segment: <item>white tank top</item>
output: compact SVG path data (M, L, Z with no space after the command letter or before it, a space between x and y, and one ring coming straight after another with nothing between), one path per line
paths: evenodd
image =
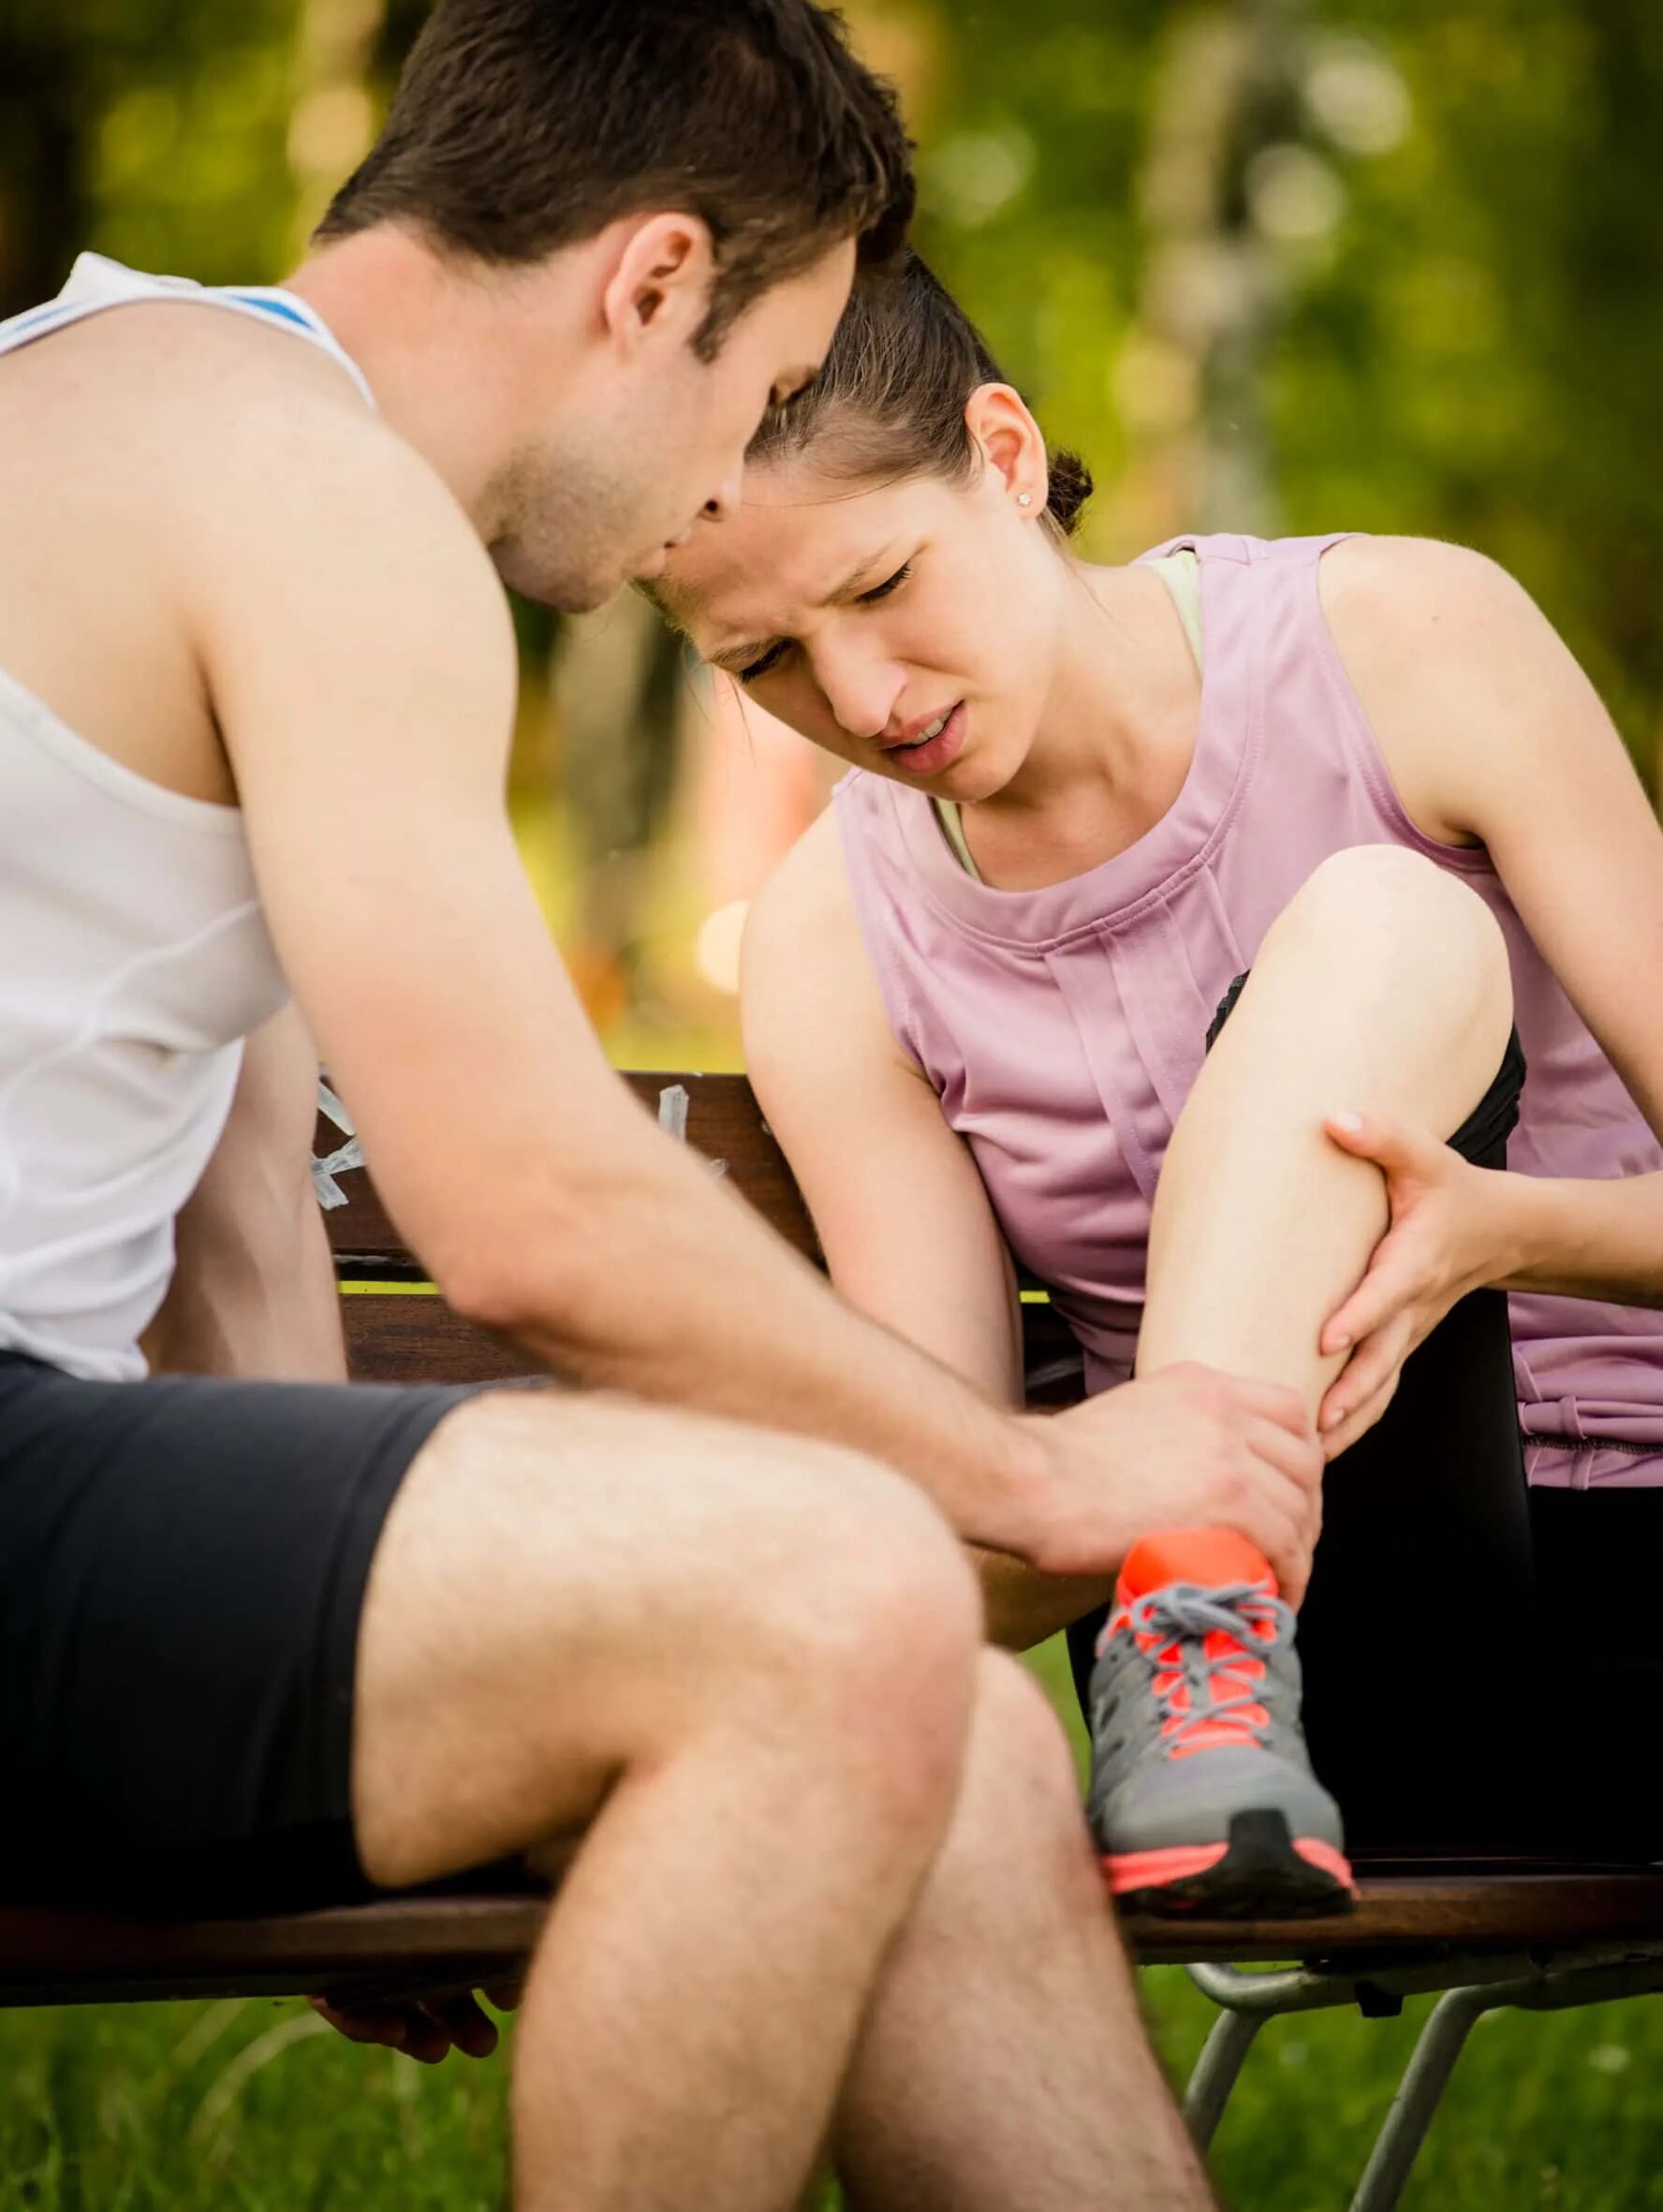
M262 918L238 809L184 797L144 779L82 738L0 669L0 1343L86 1378L122 1381L145 1372L137 1339L161 1303L172 1268L174 1217L200 1177L226 1122L246 1033L282 1007L288 992ZM212 289L135 273L92 254L80 257L59 299L0 323L0 354L40 340L85 316L133 302L183 299L257 317L320 347L337 360L373 406L367 383L312 310L295 296L272 288Z

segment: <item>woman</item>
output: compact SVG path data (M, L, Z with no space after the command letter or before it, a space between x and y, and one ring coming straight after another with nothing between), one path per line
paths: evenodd
M1407 540L1185 539L1124 569L1082 566L1065 548L1089 480L1044 439L957 308L917 261L894 288L856 299L814 390L763 427L738 516L697 532L664 581L665 603L706 657L855 772L754 907L745 953L746 1057L846 1293L994 1391L1021 1386L1008 1246L1046 1286L1083 1349L1091 1389L1185 1359L1300 1389L1338 1467L1302 1630L1318 1762L1367 1841L1489 1848L1563 1836L1574 1800L1583 1842L1612 1840L1589 1792L1625 1799L1629 1697L1656 1693L1638 1562L1656 1556L1663 1456L1663 999L1643 984L1663 944L1663 841L1618 740L1584 677L1524 594L1474 553ZM1133 1555L1097 1661L1093 1809L1115 1886L1164 1910L1342 1905L1347 1878L1325 1800L1303 1771L1288 1623L1258 1560L1210 1538ZM1021 1644L1091 1614L1111 1593L986 1563L993 1630ZM1517 1437L1523 1434L1543 1592L1554 1602L1533 1616ZM1605 1673L1564 1692L1570 1661L1592 1641ZM1514 1000L1529 1075L1504 1173L1522 1071L1508 1036ZM1511 1376L1497 1292L1511 1290Z

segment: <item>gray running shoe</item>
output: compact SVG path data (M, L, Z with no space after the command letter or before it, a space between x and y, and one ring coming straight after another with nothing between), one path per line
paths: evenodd
M1242 1540L1210 1529L1149 1539L1133 1549L1124 1567L1090 1686L1093 1769L1087 1811L1111 1891L1124 1909L1164 1915L1233 1919L1304 1917L1347 1911L1356 1896L1338 1807L1312 1773L1300 1722L1301 1679L1291 1609L1277 1597L1268 1571L1253 1580L1174 1581L1175 1564L1208 1574L1214 1565L1258 1563Z

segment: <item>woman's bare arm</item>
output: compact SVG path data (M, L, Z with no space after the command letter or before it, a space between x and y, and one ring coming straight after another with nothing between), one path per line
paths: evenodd
M1610 716L1574 657L1522 588L1486 558L1456 547L1417 540L1359 539L1337 546L1321 564L1322 593L1335 640L1411 819L1433 840L1486 847L1524 924L1651 1126L1663 1138L1663 833ZM1506 1287L1663 1305L1663 1173L1600 1181L1500 1176L1486 1180L1497 1281Z
M990 1396L1020 1406L1023 1393L1020 1310L1011 1262L967 1148L944 1120L935 1092L889 1028L851 906L834 819L828 812L802 840L752 907L743 951L743 1020L747 1069L771 1127L787 1153L818 1231L833 1282L852 1304L909 1339ZM970 1547L982 1579L992 1640L1018 1649L1041 1640L1105 1598L1111 1583L1040 1574L1008 1555Z

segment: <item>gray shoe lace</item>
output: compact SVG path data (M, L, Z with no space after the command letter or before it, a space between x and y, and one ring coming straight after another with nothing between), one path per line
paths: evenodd
M1133 1636L1154 1635L1156 1655L1175 1644L1179 1668L1158 1667L1154 1690L1162 1713L1162 1754L1170 1758L1200 1727L1233 1718L1233 1725L1261 1746L1266 1742L1266 1724L1244 1720L1245 1708L1264 1708L1262 1684L1220 1699L1214 1696L1214 1676L1240 1665L1243 1654L1254 1658L1253 1644L1272 1647L1293 1620L1290 1607L1257 1585L1245 1583L1209 1588L1185 1584L1170 1585L1136 1599L1129 1609L1128 1628ZM1218 1630L1241 1647L1237 1652L1206 1653L1206 1637ZM1172 1701L1180 1682L1189 1689L1188 1711L1178 1712Z

